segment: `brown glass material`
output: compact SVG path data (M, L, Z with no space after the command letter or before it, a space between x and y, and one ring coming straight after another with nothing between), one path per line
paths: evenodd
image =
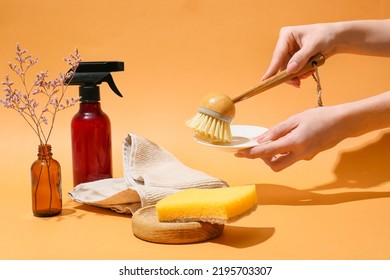
M62 210L62 196L61 173L61 168L59 162L52 158L51 145L39 145L38 154L38 159L32 164L31 169L32 197L32 208L34 216L41 217L48 217L60 214Z

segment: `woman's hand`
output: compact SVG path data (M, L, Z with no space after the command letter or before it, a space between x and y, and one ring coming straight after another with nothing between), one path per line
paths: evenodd
M256 158L261 158L275 171L280 171L296 162L300 160L309 160L322 151L332 148L344 139L351 137L356 137L372 131L390 127L390 91L360 100L355 101L334 106L313 108L292 116L285 121L278 124L272 127L266 132L255 139L259 142L259 145L252 148L240 151L235 154L237 157Z
M341 122L343 114L339 106L323 107L314 108L292 116L285 121L276 125L255 139L259 142L259 145L252 148L240 151L234 155L238 157L244 157L252 159L256 158L260 158L275 171L280 171L300 160L310 160L317 154L322 151L332 148L348 135L346 124Z
M390 19L382 20L367 20L336 22L284 27L280 30L279 38L275 47L270 65L261 80L266 79L274 75L281 70L286 70L288 74L296 73L308 62L310 58L321 52L327 59L335 54L344 53L383 56L390 56L390 31ZM300 78L304 78L308 76L304 75L287 82L299 88L300 82Z
M279 38L274 51L271 62L266 72L262 78L262 80L266 79L274 75L281 70L285 70L290 74L295 73L301 69L309 60L312 57L319 53L321 53L327 58L334 54L334 34L336 27L332 24L314 24L310 25L294 26L285 27L280 30ZM287 82L287 83L297 87L300 87L300 79L308 77L311 73L295 78Z

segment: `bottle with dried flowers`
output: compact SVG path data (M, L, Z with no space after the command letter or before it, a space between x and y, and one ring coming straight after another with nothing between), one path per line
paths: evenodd
M62 201L61 168L59 162L52 157L51 146L49 142L54 126L55 120L58 112L73 106L79 101L79 98L66 98L65 95L68 85L67 81L71 80L78 65L81 59L77 49L67 58L63 59L71 68L67 73L59 73L59 76L49 81L48 71L42 71L37 74L35 80L29 85L27 75L31 67L38 63L38 58L33 58L26 49L22 49L18 43L16 46L16 63L9 62L8 64L13 73L18 77L21 83L21 90L15 88L15 82L11 81L9 73L5 75L5 80L2 82L4 97L0 99L0 103L6 108L15 110L27 123L32 129L38 138L39 142L38 149L38 159L31 165L32 210L34 215L40 217L45 217L54 216L60 214L62 210Z

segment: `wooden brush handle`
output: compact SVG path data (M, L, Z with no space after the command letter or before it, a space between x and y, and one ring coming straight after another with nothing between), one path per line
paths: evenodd
M243 100L247 99L267 90L283 83L294 78L302 75L312 70L316 67L320 66L324 64L325 60L324 56L322 54L318 54L311 58L301 70L296 73L292 74L287 74L285 70L284 70L269 78L263 81L256 87L240 95L233 99L233 104Z

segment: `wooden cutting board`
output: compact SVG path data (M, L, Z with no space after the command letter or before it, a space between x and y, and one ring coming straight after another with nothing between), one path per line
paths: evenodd
M156 243L173 244L183 244L203 242L217 237L222 234L225 225L200 222L177 223L163 222L159 222L155 206L149 206L140 209L132 216L132 229L135 236L143 240Z

